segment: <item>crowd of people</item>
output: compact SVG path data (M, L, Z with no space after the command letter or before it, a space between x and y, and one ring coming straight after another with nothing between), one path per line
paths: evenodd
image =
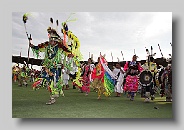
M166 101L172 101L172 69L170 64L166 67L161 66L161 67L154 63L154 58L150 55L150 61L145 63L142 66L137 60L137 56L133 54L132 61L127 61L125 65L121 66L119 62L116 63L111 71L115 78L113 76L109 77L113 80L114 90L113 89L114 96L119 97L123 94L127 94L127 98L129 98L132 102L136 93L141 93L141 97L145 98L145 102L150 102L150 100L154 100L156 92L162 97L166 96ZM73 82L73 89L77 88L80 92L85 93L86 97L90 92L90 90L95 90L98 94L98 99L100 99L102 94L108 96L110 95L105 94L106 89L104 85L104 78L105 70L103 66L102 60L103 56L97 58L99 59L95 63L92 58L89 58L87 62L80 65L80 74L82 86L79 86ZM42 67L41 72L35 69L31 69L24 64L22 68L17 64L12 67L12 79L14 82L18 82L18 85L27 87L29 81L31 82L34 89L39 89L40 87L44 87L47 89L51 82L56 76L49 74L54 72L50 72L46 67ZM70 79L72 82L76 77L77 70L76 66L71 69L75 71L70 71L67 67L62 64L59 68L60 76L62 75L62 82L60 82L62 86L62 90L69 90L69 83ZM108 62L107 65L108 67Z
M18 82L18 84L20 87L25 86L27 87L29 81L30 82L34 82L36 78L37 79L41 73L41 71L31 68L27 67L28 66L24 64L21 68L21 65L17 63L18 64L15 64L12 68L12 78L13 82Z

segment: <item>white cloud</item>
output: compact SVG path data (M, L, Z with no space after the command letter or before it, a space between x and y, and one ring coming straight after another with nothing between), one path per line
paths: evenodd
M75 12L75 15L71 15L71 19L77 18L77 21L68 23L69 28L79 39L81 43L81 53L83 54L84 60L87 60L89 56L89 51L94 57L95 62L100 53L105 54L108 61L112 61L111 52L112 52L114 59L113 61L117 61L117 56L121 60L123 59L121 54L121 50L123 52L125 60L131 60L132 56L134 53L134 49L136 50L136 54L139 56L139 60L142 60L146 58L146 53L145 48L146 46L149 50L152 45L156 53L156 58L161 56L158 47L158 43L161 46L164 56L168 56L169 53L172 53L172 49L170 43L172 40L172 13L166 12ZM58 19L60 24L58 31L60 31L61 23L65 21L69 16L71 12L59 13L54 13L32 12L29 20L27 23L27 31L32 34L33 39L33 43L36 45L47 40L48 40L47 33L46 29L50 26L50 20L51 16L54 20ZM19 55L18 49L22 48L22 55L27 56L28 43L23 24L22 17L24 13L18 12L19 13L14 12L12 15L12 34L13 44L12 50L13 55ZM56 27L55 22L52 27ZM33 57L31 52L31 57Z
M170 13L157 13L159 14L155 14L153 20L150 24L149 27L148 25L145 31L145 37L148 38L153 38L151 37L157 38L155 37L165 33L173 31L172 30L172 23L171 25L172 18L172 14Z

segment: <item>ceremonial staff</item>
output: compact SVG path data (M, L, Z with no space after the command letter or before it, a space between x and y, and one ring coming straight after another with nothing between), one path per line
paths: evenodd
M162 57L163 59L163 54L161 50L159 43L158 46Z
M172 61L172 54L169 54L170 58L168 58L168 62ZM170 42L171 47L172 47L172 43Z
M145 46L148 57L148 65L150 71L150 52L149 51Z
M93 54L91 54L91 59L93 62Z
M170 54L168 55L171 56L172 59L172 54ZM170 42L171 47L172 47L172 43Z
M111 54L112 62L113 64L113 56L111 51Z
M113 62L113 56L111 51L112 64L112 69L114 68L113 65L114 67Z
M120 59L117 57L118 62L120 62Z
M19 65L21 62L21 54L22 48L21 48L19 60Z
M150 57L154 56L153 55L153 47L151 45L151 56ZM149 66L149 71L150 69L150 64Z
M28 35L26 27L26 23L28 19L28 15L30 14L26 13L23 15L23 21L26 33L26 35L28 39L29 43L28 51L28 55L27 66L29 62L29 58L30 46L32 38L30 33L30 35Z
M154 69L154 73L153 77L154 77L153 79L154 83L154 87L156 83L155 78L156 73L155 72L155 67ZM156 55L156 53L153 54L153 47L151 45L151 57L152 57ZM152 62L154 62L153 60ZM150 67L149 68L150 70Z
M124 59L122 51L121 52L123 59L124 62Z

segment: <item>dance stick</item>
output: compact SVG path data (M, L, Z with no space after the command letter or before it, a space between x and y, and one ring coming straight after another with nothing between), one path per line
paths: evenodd
M23 16L23 21L25 29L26 35L28 39L29 43L28 52L28 56L27 65L29 61L29 56L30 46L32 38L31 37L31 33L29 38L26 26L26 23L28 19L27 15L28 17L28 14L26 12Z
M111 51L112 63L113 61L113 56Z
M124 59L122 51L121 52L123 59L124 62Z
M163 59L163 54L161 50L159 43L158 45L159 49L162 56Z
M117 57L118 62L120 62L119 58Z
M145 47L146 48L147 56L148 57L147 59L149 70L150 68L150 54L149 50Z
M153 56L153 47L151 45L151 56Z
M93 54L91 54L91 59L93 62Z

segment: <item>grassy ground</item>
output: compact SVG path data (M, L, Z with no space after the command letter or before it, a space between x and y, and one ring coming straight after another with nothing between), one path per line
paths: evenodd
M84 93L80 93L77 89L72 89L72 86L70 82L70 89L64 91L66 97L61 97L57 99L56 103L52 105L48 105L44 104L49 100L49 92L45 89L40 89L36 91L32 90L30 82L28 87L19 87L17 83L12 83L12 117L15 118L172 118L172 102L165 102L165 97L161 98L157 95L155 100L149 103L144 103L142 99L138 93L134 101L130 101L124 94L120 97L114 97L115 95L114 93L108 98L103 95L101 100L97 100L97 92L91 91L87 97ZM154 107L158 107L160 109L154 109Z

